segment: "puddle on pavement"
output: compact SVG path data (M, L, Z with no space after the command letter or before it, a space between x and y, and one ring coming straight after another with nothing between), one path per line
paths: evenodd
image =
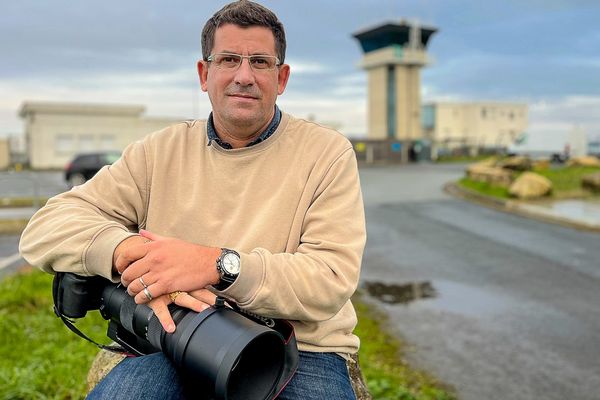
M364 287L371 296L384 303L391 304L409 304L417 301L420 306L430 309L475 317L482 317L514 312L522 306L519 301L506 295L490 290L451 281L440 280L433 282L429 281L398 284L388 284L380 282L365 282Z
M572 219L585 221L589 223L598 224L600 223L600 201L588 200L559 200L555 201L527 204L523 204L523 208L546 213L561 217Z
M371 296L385 303L392 304L406 304L419 299L428 298L436 297L436 292L431 283L432 282L424 282L401 284L387 284L379 282L365 282L365 288Z

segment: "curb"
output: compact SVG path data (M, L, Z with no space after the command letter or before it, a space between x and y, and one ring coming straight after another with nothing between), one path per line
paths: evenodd
M600 233L600 225L587 222L541 212L528 208L529 204L515 200L506 200L484 195L472 190L458 186L455 182L451 182L444 185L443 190L450 195L482 205L490 208L548 223L552 223L583 231L596 232Z
M9 275L14 272L20 267L28 263L23 259L19 253L17 253L5 258L0 258L0 279L4 277Z

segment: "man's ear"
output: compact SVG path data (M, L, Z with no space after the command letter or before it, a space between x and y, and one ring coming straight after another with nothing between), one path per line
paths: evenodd
M283 64L279 67L278 76L278 95L284 94L283 93L286 87L290 74L290 66L287 64Z
M201 86L202 91L206 92L207 91L208 69L208 62L201 60L197 62L197 68Z

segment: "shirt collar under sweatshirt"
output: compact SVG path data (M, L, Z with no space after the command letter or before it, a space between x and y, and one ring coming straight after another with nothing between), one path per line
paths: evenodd
M275 132L278 127L281 120L282 115L280 110L276 104L275 106L275 112L272 120L269 125L263 133L255 140L247 144L246 148L260 143L268 138ZM214 127L213 116L212 111L208 118L207 124L207 128L208 144L210 146L213 140L223 148L226 149L231 149L233 148L230 143L224 141L219 138Z

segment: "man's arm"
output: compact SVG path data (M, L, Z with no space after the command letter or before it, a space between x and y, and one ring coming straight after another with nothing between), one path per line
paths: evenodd
M100 275L113 280L119 279L112 269L114 249L126 239L137 234L138 226L145 225L147 196L147 172L146 157L143 143L137 142L127 148L120 160L111 166L105 167L89 182L53 198L32 217L22 235L19 246L21 254L31 264L48 272L57 271L73 272L83 275Z

